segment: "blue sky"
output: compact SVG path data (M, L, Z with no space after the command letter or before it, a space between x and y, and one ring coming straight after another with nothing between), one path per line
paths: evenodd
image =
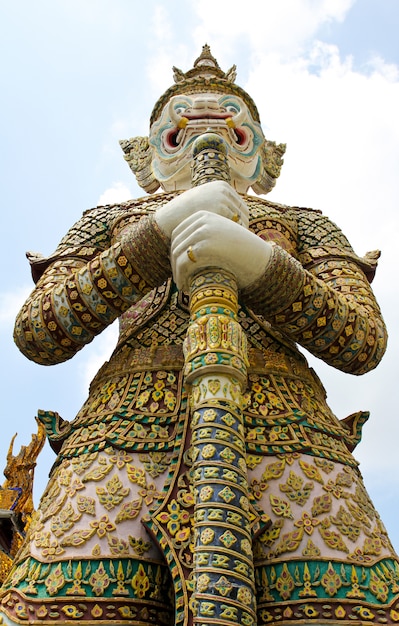
M68 363L48 368L29 363L12 344L12 327L17 310L32 287L25 250L51 253L64 233L86 208L141 195L119 149L118 140L148 132L148 118L155 100L172 82L172 65L188 70L206 41L224 70L237 63L239 84L248 90L258 105L265 132L269 139L288 143L284 169L270 200L320 209L341 226L359 255L379 247L383 252L374 287L390 332L390 347L378 370L358 379L336 372L322 363L311 361L327 388L330 404L340 418L361 409L372 411L356 454L370 494L399 550L398 413L395 398L399 329L397 288L399 120L399 46L397 42L399 2L392 0L257 0L245 2L178 1L92 0L0 0L0 74L2 90L0 124L0 165L3 229L1 253L2 270L0 309L1 414L0 459L5 459L10 438L18 431L16 448L28 442L35 427L34 417L38 408L56 410L66 419L72 419L85 399L90 379L112 349L117 331L113 327ZM38 461L35 496L37 501L54 458L47 447Z

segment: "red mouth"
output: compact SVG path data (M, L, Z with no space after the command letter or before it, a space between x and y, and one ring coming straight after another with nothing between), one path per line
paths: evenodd
M196 122L197 121L202 121L206 123L208 119L210 123L212 120L225 120L233 116L229 113L210 113L205 116L203 115L185 114L184 116L187 120ZM166 143L170 148L174 148L178 147L179 143L177 140L181 129L176 127L167 131L165 138ZM237 128L231 129L235 137L236 143L239 145L243 145L247 139L247 135L245 131L241 126Z

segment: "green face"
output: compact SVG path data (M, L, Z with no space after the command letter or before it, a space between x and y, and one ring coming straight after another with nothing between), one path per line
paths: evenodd
M191 174L192 144L195 138L209 130L218 134L225 140L228 150L228 158L231 171L232 183L238 191L245 192L257 180L261 166L260 150L265 140L260 124L254 121L245 103L237 96L219 93L201 93L188 95L174 96L164 108L160 117L151 127L149 139L153 155L152 165L155 176L166 191L178 189L187 189L191 187Z

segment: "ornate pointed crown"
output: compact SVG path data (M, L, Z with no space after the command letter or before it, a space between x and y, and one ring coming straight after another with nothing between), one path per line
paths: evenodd
M259 114L256 106L254 102L247 92L235 84L236 72L236 66L234 65L226 72L222 71L217 61L211 53L209 45L205 44L199 57L195 60L193 68L185 72L173 66L173 75L175 84L166 91L157 101L151 114L150 125L157 119L166 103L176 94L191 93L202 92L205 87L207 91L214 92L230 93L239 96L247 105L255 121L260 122Z

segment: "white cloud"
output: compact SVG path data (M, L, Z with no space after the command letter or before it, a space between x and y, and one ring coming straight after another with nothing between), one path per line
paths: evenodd
M173 64L171 56L172 28L170 17L167 8L163 5L157 5L155 6L152 18L152 35L151 40L148 45L150 52L149 58L146 61L147 76L152 87L155 93L158 94L164 90L169 84L165 82L165 78L170 76L171 68Z
M8 333L11 324L13 325L17 314L31 291L32 291L32 285L24 285L13 290L15 291L4 292L0 294L0 328L6 328Z
M272 0L254 0L250 3L252 19L247 17L247 6L238 0L232 0L227 6L223 3L216 3L212 0L204 0L200 3L193 2L193 10L197 12L200 23L195 31L194 40L200 45L206 42L229 54L233 46L244 43L249 44L254 58L259 52L272 51L277 54L293 55L314 35L322 24L333 20L342 21L355 0L285 0L279 3Z
M374 55L369 59L368 65L375 74L380 76L389 81L396 82L399 78L399 69L396 64L388 63L379 55Z
M278 57L266 54L260 57L245 86L258 104L266 133L270 138L287 143L287 152L281 177L272 196L284 202L306 205L321 209L342 226L346 226L356 247L360 245L359 254L372 247L379 247L394 239L394 232L386 233L386 223L396 219L396 199L399 190L395 171L399 156L399 119L396 113L399 106L399 83L392 80L392 71L386 79L384 65L381 72L367 75L354 71L350 59L341 59L337 48L316 41L309 54L294 62L283 63ZM376 206L384 206L384 220L376 219ZM261 79L262 75L269 77L266 84Z
M98 337L94 343L89 346L86 346L85 355L82 361L79 365L81 385L81 393L86 394L92 380L101 367L110 357L117 343L118 337L118 321L116 321L103 331L100 337Z
M115 203L123 202L128 200L133 196L130 190L123 182L115 182L112 187L109 188L104 191L99 198L98 205L117 204Z

